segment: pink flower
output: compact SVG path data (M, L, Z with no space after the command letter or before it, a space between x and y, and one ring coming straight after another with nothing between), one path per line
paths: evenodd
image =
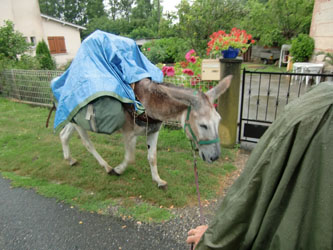
M175 72L174 67L170 66L163 66L162 70L164 77L165 75L170 76L174 76L175 74Z
M194 72L190 69L187 68L182 71L184 74L189 74L187 75L193 76L194 74Z
M147 51L150 51L151 49L152 48L148 48Z
M193 56L192 55L188 61L194 64L195 62L196 64L196 58Z
M175 74L175 72L174 67L170 66L172 67L168 67L166 74L167 72L167 76L174 76Z
M191 59L192 54L196 53L194 49L192 49L186 53L185 58L189 63L190 61L190 57Z

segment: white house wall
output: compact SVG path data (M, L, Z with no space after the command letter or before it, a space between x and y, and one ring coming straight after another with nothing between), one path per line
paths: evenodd
M43 29L41 23L41 19L39 7L38 0L29 1L25 0L1 0L0 16L1 26L5 25L4 24L3 20L11 20L14 24L14 28L20 32L26 37L28 42L31 42L31 37L35 37L37 44L43 37Z
M67 53L57 54L52 54L52 55L56 60L57 64L62 65L60 64L65 64L70 60L72 60L75 56L81 44L80 34L79 30L70 26L64 25L63 24L42 18L42 22L44 33L44 39L47 44L49 42L48 41L47 37L58 36L63 36L65 39L65 44Z
M315 39L315 52L323 51L333 53L333 0L315 0L311 26L310 32L310 36ZM321 61L323 56L318 56L314 58L314 61Z

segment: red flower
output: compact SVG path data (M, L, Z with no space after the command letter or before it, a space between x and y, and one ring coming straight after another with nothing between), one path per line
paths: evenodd
M189 74L187 75L193 76L194 74L194 72L190 69L187 68L182 71L184 74Z
M194 86L198 83L200 82L200 76L198 75L196 76L191 78L191 82L190 80L192 86Z
M150 51L151 49L152 48L148 48L147 51Z

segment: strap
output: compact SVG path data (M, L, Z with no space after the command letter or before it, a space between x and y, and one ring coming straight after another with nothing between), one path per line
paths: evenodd
M194 142L199 145L205 145L212 144L220 142L220 139L217 137L216 139L210 140L199 140L198 142L197 138L194 133L189 123L188 123L190 115L191 110L191 106L189 106L188 109L186 118L184 127L184 131L186 132L186 128L188 128L190 133L192 137ZM193 145L192 146L193 148Z
M46 128L48 128L49 122L49 120L53 111L56 110L56 107L54 102L53 101L53 105L49 112L46 123Z
M91 130L94 132L98 132L97 129L94 110L93 104L88 104L86 115L85 119L91 121L89 122L90 124Z

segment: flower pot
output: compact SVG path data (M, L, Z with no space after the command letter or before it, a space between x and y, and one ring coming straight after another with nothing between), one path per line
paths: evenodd
M235 58L237 57L239 53L239 49L235 49L231 47L229 47L228 50L223 50L221 51L223 58Z

